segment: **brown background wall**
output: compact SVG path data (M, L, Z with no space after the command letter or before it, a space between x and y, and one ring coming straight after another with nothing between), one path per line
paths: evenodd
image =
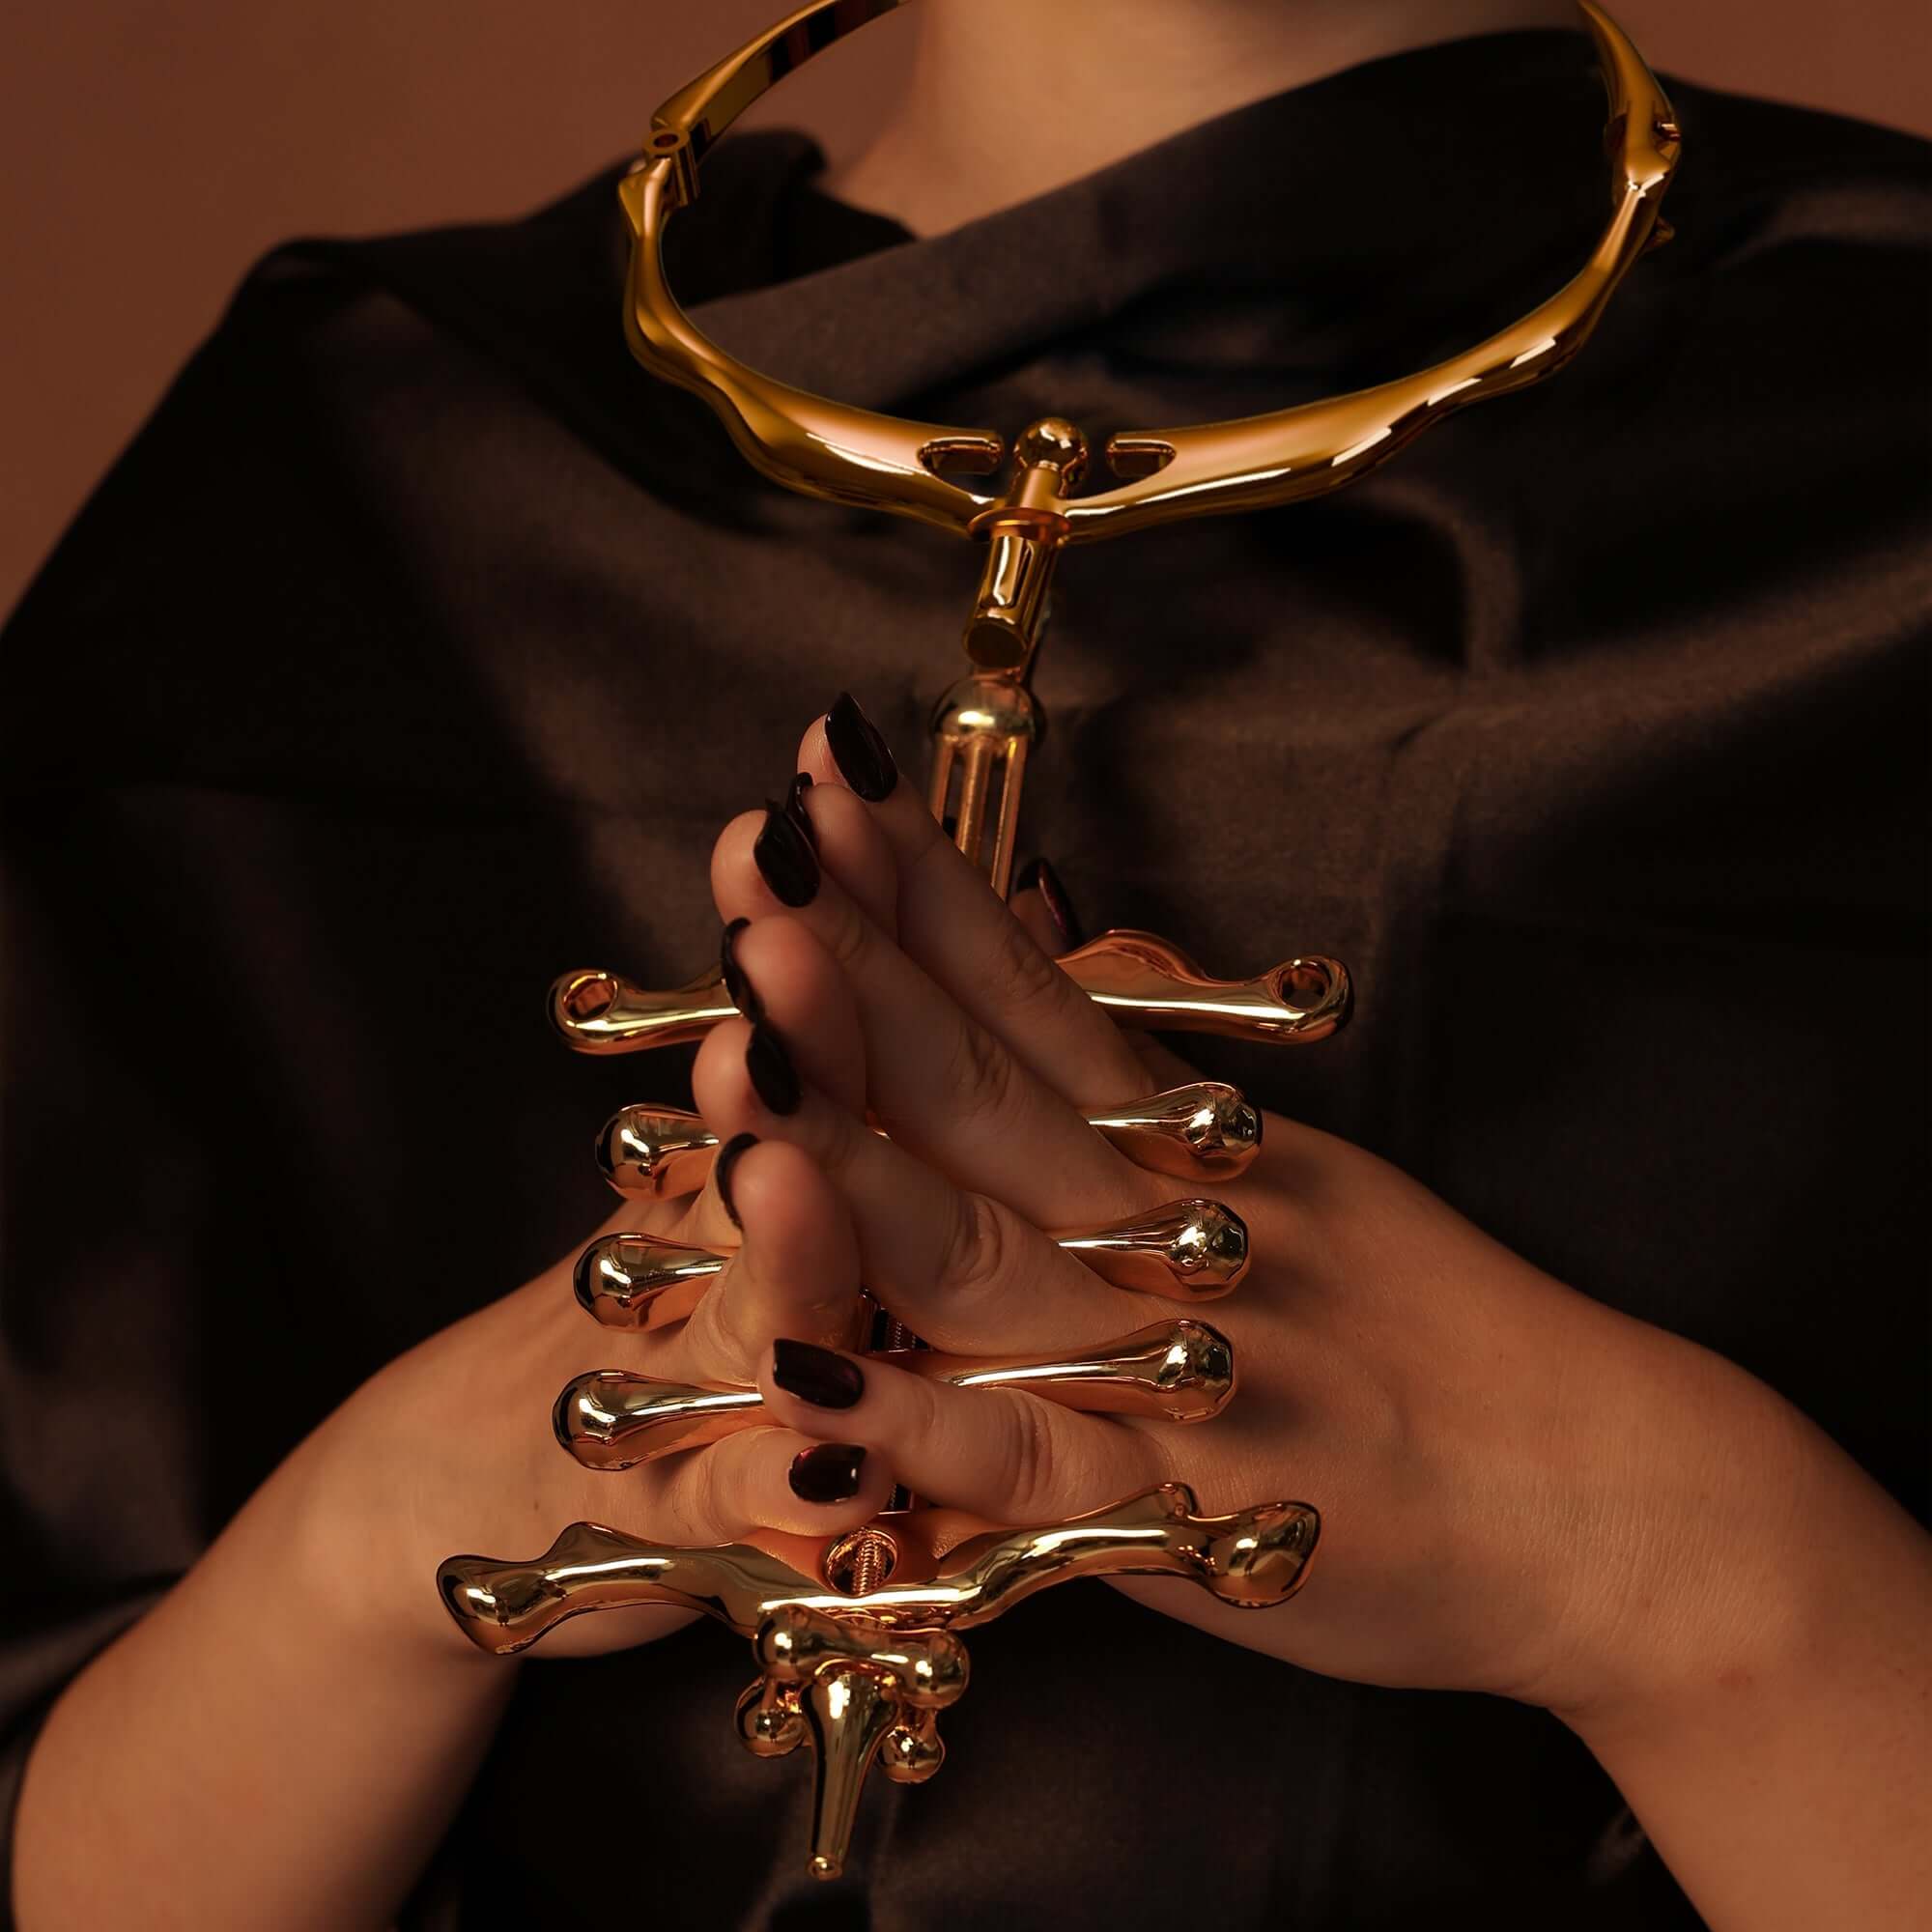
M544 201L636 145L657 99L781 11L782 0L570 0L543 8L517 0L200 0L191 8L145 0L15 1L0 38L0 226L8 273L0 316L0 612L9 609L54 539L220 308L250 260L294 234L356 233L513 213ZM1932 132L1924 0L1622 0L1616 11L1656 66L1690 78ZM852 147L898 65L906 19L887 19L785 89L763 115L810 126L835 154Z

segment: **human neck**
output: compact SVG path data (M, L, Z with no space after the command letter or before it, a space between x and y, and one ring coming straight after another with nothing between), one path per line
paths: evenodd
M1576 23L1566 0L919 0L920 32L910 78L884 126L859 155L829 172L820 185L839 200L891 216L918 235L935 235L1064 185L1206 120L1375 58L1473 34Z

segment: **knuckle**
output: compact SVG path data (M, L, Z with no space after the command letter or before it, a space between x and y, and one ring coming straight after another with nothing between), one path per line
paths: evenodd
M1043 1005L1056 1006L1064 999L1069 983L1059 966L1042 952L1015 919L1009 918L996 923L997 934L988 967L991 982L1006 1006L1022 1009Z
M675 1511L685 1527L684 1533L694 1537L730 1540L739 1526L729 1501L733 1487L721 1445L714 1445L682 1457L674 1493Z
M1018 1069L1013 1058L992 1034L969 1019L960 1025L953 1045L948 1084L957 1111L978 1123L993 1122L1010 1114L1017 1097Z
M810 1109L813 1138L808 1150L827 1174L836 1180L846 1181L865 1172L867 1162L879 1154L879 1136L860 1117L841 1106Z
M1013 1515L1022 1523L1049 1519L1062 1510L1067 1475L1050 1406L1037 1399L1015 1391L1007 1398L1007 1425L1001 1433L1000 1487Z
M847 906L835 917L828 918L813 927L814 933L837 968L850 980L862 984L871 940L867 921L855 907Z
M1005 1280L1012 1244L1007 1210L985 1195L963 1193L958 1196L942 1265L943 1276L949 1293L963 1297L984 1296L997 1291Z
M741 1374L754 1353L761 1338L753 1333L746 1316L753 1297L732 1280L738 1264L734 1263L716 1280L690 1321L692 1350L700 1364L711 1368L711 1373L734 1378Z

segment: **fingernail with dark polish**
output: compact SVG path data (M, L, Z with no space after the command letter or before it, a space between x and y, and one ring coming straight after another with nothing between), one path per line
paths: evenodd
M818 836L804 803L804 794L814 784L810 773L799 772L793 779L786 797L784 807L787 817L796 825L815 852L818 848Z
M1068 948L1077 948L1083 941L1082 927L1056 871L1045 858L1037 858L1028 863L1015 879L1012 890L1014 896L1029 890L1037 890L1057 929Z
M858 1492L867 1451L860 1445L830 1443L817 1445L795 1456L789 1467L788 1480L792 1491L805 1501L826 1505L850 1500Z
M856 1363L833 1351L813 1345L781 1338L774 1343L772 1378L781 1389L817 1406L838 1409L850 1408L864 1394L864 1374Z
M788 1053L776 1030L761 1019L754 1027L746 1051L747 1071L761 1101L773 1113L785 1117L797 1111L803 1093Z
M762 1005L736 959L735 947L738 937L751 923L749 919L741 918L728 923L724 931L721 948L721 966L727 996L743 1016L755 1026L765 1018Z
M849 694L841 692L825 718L827 744L843 779L852 791L868 802L880 802L891 795L898 781L897 766L884 738Z
M819 887L819 868L811 844L782 806L767 799L765 822L754 842L753 855L760 873L775 895L786 905L797 907L810 903Z
M743 1227L731 1195L731 1175L737 1161L749 1149L757 1144L757 1136L749 1132L741 1132L730 1139L719 1150L714 1162L713 1177L722 1205L734 1227Z

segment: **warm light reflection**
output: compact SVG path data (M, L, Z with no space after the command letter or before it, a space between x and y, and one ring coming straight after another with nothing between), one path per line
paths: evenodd
M1330 459L1330 468L1338 468L1345 466L1392 436L1393 432L1392 426L1384 424L1360 440L1338 453Z
M1551 335L1527 348L1514 357L1508 365L1512 369L1520 367L1546 355L1557 347L1558 337Z

